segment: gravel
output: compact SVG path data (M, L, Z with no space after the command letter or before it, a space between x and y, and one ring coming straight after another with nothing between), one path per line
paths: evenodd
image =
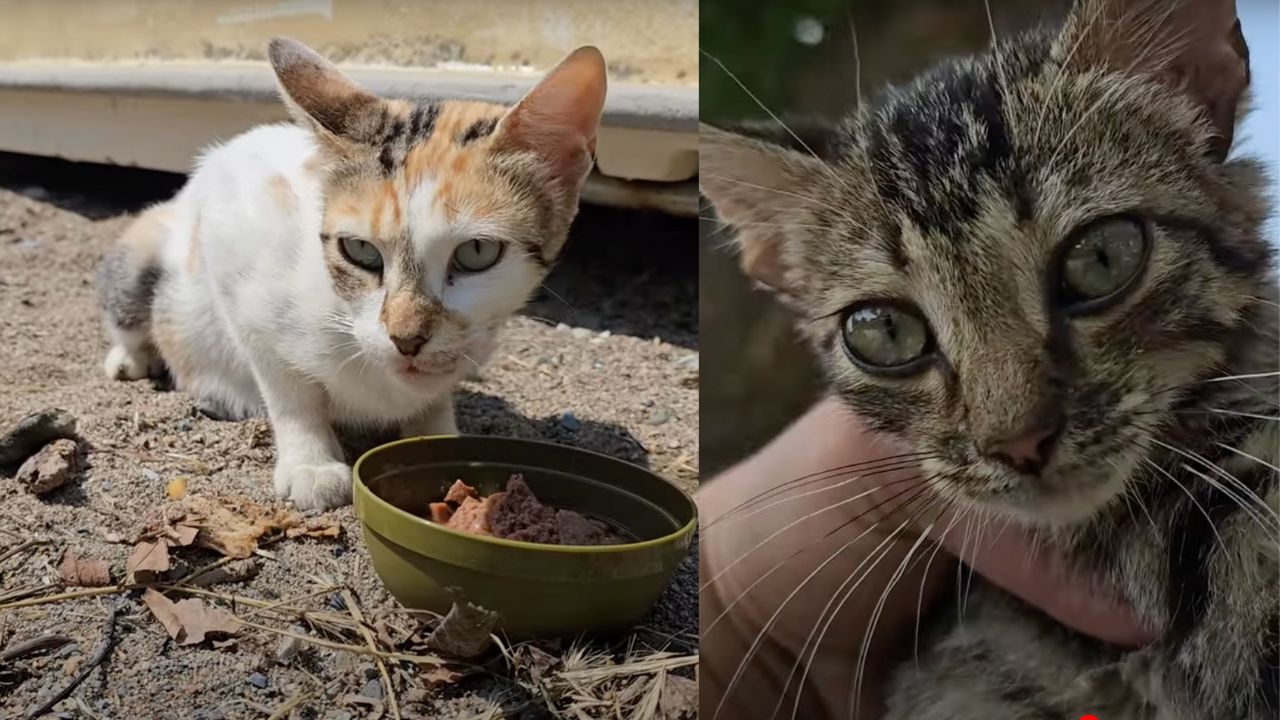
M166 175L0 156L0 433L39 408L63 408L77 418L83 456L76 480L39 497L24 491L8 467L0 469L0 552L28 539L49 540L0 562L0 595L30 585L53 583L64 550L108 562L114 579L123 578L129 538L141 514L165 502L165 484L184 476L190 493L230 493L270 502L273 452L265 422L220 423L198 414L189 396L155 390L150 382L108 382L99 366L108 345L95 306L92 278L98 257L128 221L122 212L168 196L176 182ZM457 394L458 423L465 432L508 435L570 444L646 465L691 491L697 482L697 260L692 222L588 208L577 225L565 257L522 316L512 320L490 364ZM291 656L288 665L274 664L280 638L263 633L243 633L231 647L176 647L136 596L129 596L119 613L118 640L111 658L74 693L102 718L261 718L301 689L338 682L327 696L306 702L297 717L366 717L370 705L339 705L339 698L372 690L378 679L365 673L366 658L311 645ZM277 542L259 562L260 571L246 582L208 588L267 601L298 598L331 581L349 587L366 614L395 605L373 572L350 507L335 512L344 533L338 540L302 538ZM111 596L84 598L0 612L0 648L45 633L64 633L83 647L96 647ZM463 718L502 692L491 684L466 680L443 693L425 692L413 673L398 680L401 695L417 689L417 701L400 700L404 717ZM696 567L691 556L646 625L666 635L697 635ZM0 717L20 716L64 682L63 659L44 657L22 662L31 677L0 696ZM205 550L182 550L180 558L196 567L217 558ZM648 422L654 407L669 408L673 416L661 425ZM534 703L513 718L548 718ZM323 608L329 600L321 595L306 602ZM75 711L72 698L54 712ZM23 195L3 188L37 187Z

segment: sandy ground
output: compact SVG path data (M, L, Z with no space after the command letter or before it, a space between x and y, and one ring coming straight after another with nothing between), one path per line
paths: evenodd
M145 511L165 503L166 482L186 476L190 493L243 495L269 502L272 452L264 422L218 423L195 414L188 396L154 389L149 382L110 383L99 368L106 344L97 314L91 276L100 253L142 203L168 196L177 181L171 176L0 156L0 425L7 426L30 411L57 406L77 415L88 466L66 486L40 498L23 490L9 468L0 471L0 555L27 539L49 541L0 560L0 604L41 587L35 597L59 592L57 566L66 550L109 561L114 578L121 579L131 546L107 541L112 532L129 536ZM513 320L493 360L457 397L462 431L544 439L589 448L649 466L691 491L698 477L696 256L691 222L590 208L579 220L568 254L526 314ZM286 666L273 660L281 638L268 632L243 632L230 648L176 646L134 593L125 593L109 661L55 709L65 717L136 718L265 718L299 692L313 695L285 716L301 718L387 717L376 670L367 657L311 645ZM259 573L247 582L212 586L216 592L315 609L342 609L333 592L293 602L330 584L349 587L367 616L395 618L395 605L376 580L349 507L336 512L344 531L339 539L282 539L254 560ZM103 595L0 611L0 649L53 631L70 636L76 643L8 667L18 686L0 689L0 717L19 717L64 684L94 650L115 595ZM541 700L498 674L431 689L413 666L391 664L404 717L548 717ZM645 648L674 635L673 650L688 653L697 639L696 568L688 561L639 636L593 640L598 651L617 652L631 640ZM186 549L176 554L194 568L217 558L212 552ZM266 612L255 619L283 629L291 621ZM213 600L218 606L244 611L228 602Z

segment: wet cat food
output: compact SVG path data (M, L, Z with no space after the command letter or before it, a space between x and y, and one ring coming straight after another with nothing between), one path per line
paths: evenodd
M458 479L449 489L442 501L429 504L427 518L433 522L468 533L535 543L567 545L608 545L625 543L629 540L602 521L584 516L574 511L554 508L539 501L520 474L510 476L505 490L482 498L474 488Z

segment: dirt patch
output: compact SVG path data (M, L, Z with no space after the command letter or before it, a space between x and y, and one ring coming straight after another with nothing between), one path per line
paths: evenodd
M91 278L100 252L127 222L120 213L149 198L132 175L75 165L0 158L0 183L17 161L23 180L0 190L0 418L6 427L34 410L58 406L76 415L85 458L65 485L39 497L27 492L9 468L0 469L0 554L37 540L0 561L0 603L70 591L104 594L0 611L0 649L46 634L66 635L73 642L0 669L0 716L20 717L62 687L98 647L107 617L115 610L112 654L55 711L114 718L263 718L278 710L293 718L391 717L382 671L373 655L312 643L289 634L346 646L367 646L348 606L351 601L384 634L372 642L414 656L427 652L416 644L434 621L404 614L374 576L350 507L333 513L342 528L340 537L281 537L250 557L257 569L202 588L202 604L252 618L235 636L186 645L176 642L143 602L140 589L125 593L63 586L58 569L70 549L80 564L104 561L116 582L125 577L131 534L149 510L168 503L180 477L183 495L233 495L270 503L273 453L265 422L219 423L195 414L191 398L143 383L108 382L99 366L107 346L96 311ZM512 435L585 447L649 466L691 490L697 478L696 251L691 223L593 210L576 227L569 254L525 317L514 319L490 365L462 389L457 400L459 425L466 432ZM595 638L584 652L567 644L508 648L475 668L433 667L409 659L385 662L402 717L550 717L538 689L564 687L590 676L601 693L642 695L653 688L632 678L687 677L693 668L679 660L696 644L696 570L689 560L644 627L625 637ZM630 675L627 645L657 649L666 644L677 659L659 657L645 674ZM219 560L219 554L194 545L173 550L176 561L189 571ZM655 233L638 262L639 246L617 244L640 233ZM52 186L28 186L34 176L48 178ZM197 595L174 592L174 602Z

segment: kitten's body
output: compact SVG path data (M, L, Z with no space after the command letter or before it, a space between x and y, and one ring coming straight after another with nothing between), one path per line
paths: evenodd
M1280 555L1278 529L1280 314L1273 251L1260 232L1266 211L1261 170L1250 159L1225 159L1243 75L1233 60L1246 55L1230 1L1089 0L1081 3L1060 37L1037 32L1000 46L998 54L943 65L848 121L823 160L710 130L703 140L703 185L728 221L740 227L746 268L808 316L800 327L827 368L832 387L868 424L931 455L923 466L935 488L997 532L1005 521L1019 521L1125 598L1160 639L1143 650L1123 651L1067 629L981 580L961 607L938 610L916 661L902 666L889 700L891 720L1077 719L1088 713L1107 720L1262 720L1280 711ZM1099 218L1141 218L1151 249L1138 276L1102 310L1067 312L1055 297L1064 245ZM852 362L841 335L846 309L886 300L919 313L932 328L937 357L919 371L880 376ZM1030 473L987 449L1047 417L1056 418L1052 452Z
M350 500L350 474L333 430L334 425L397 427L407 435L455 433L450 394L457 382L488 359L498 330L536 288L563 245L589 165L604 95L604 65L594 48L575 52L513 108L477 102L416 102L375 98L297 42L274 41L270 53L286 102L300 124L258 127L207 153L178 197L144 212L103 260L100 285L113 345L104 365L109 378L134 379L167 371L207 414L227 419L267 414L276 438L275 490L304 508L333 506Z

